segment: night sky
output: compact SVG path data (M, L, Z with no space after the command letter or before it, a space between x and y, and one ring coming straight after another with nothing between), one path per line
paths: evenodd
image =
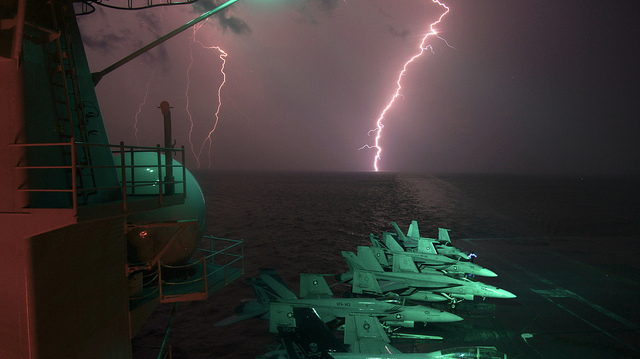
M377 166L383 171L441 173L507 173L575 175L640 174L640 13L635 1L542 0L445 0L451 10L435 29L453 48L432 35L427 42L433 49L409 65L402 81L401 96L385 116L381 144L383 151ZM228 53L219 122L213 135L211 151L205 146L200 157L200 167L214 169L321 171L372 171L375 150L357 150L365 144L374 145L374 135L367 136L395 91L397 77L405 62L419 51L420 40L445 9L429 0L242 0L208 21L197 33L196 39L208 46L219 45ZM186 145L188 168L198 168L188 140L190 125L185 94L189 80L189 109L194 122L192 140L197 154L214 123L218 88L222 80L220 54L192 41L193 30L188 30L104 77L96 87L110 142L154 146L163 141L160 101L170 101L177 145ZM101 8L79 20L91 68L97 72L212 7L211 2L202 0L195 5L166 7L135 11L123 11ZM134 125L137 113L137 137Z

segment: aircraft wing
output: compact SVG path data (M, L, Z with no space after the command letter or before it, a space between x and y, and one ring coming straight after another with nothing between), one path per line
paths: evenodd
M315 307L308 307L315 310L317 314L324 323L328 323L334 320L338 319L339 318L335 316L330 309Z
M244 303L241 308L241 313L236 314L222 320L214 324L214 326L224 326L232 324L248 319L256 317L262 316L268 313L268 308L254 301L249 301L251 302Z
M229 325L252 318L256 317L265 313L259 313L257 314L236 314L222 320L214 324L214 326L225 326Z
M345 330L344 343L350 346L350 353L367 354L367 356L372 358L376 356L375 354L400 354L401 352L390 344L390 340L377 317L364 314L355 314L347 317L345 323Z
M404 281L393 281L381 280L378 282L383 293L394 292L410 288L410 286Z

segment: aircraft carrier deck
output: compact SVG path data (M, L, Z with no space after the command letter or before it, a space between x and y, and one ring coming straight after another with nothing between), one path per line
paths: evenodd
M477 278L483 282L503 288L517 295L515 299L494 299L462 301L455 310L466 320L456 323L432 324L425 328L416 328L416 332L445 337L440 341L394 339L392 344L404 352L426 352L444 348L475 345L495 346L511 358L531 359L546 358L640 358L640 267L640 239L636 237L553 237L549 238L506 238L457 240L455 245L462 249L475 252L478 256L475 262L496 272L497 278Z

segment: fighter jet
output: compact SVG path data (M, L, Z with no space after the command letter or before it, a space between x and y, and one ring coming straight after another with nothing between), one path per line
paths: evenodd
M246 303L240 309L240 313L215 324L216 326L227 325L249 318L259 316L270 321L270 332L275 333L278 326L287 325L294 325L291 312L295 308L302 307L315 309L320 315L323 321L328 322L347 317L350 313L366 313L376 316L387 325L397 327L413 327L415 322L453 322L462 320L460 316L433 308L420 305L409 306L400 304L399 301L388 301L377 298L333 298L333 294L324 279L324 275L314 274L301 274L301 297L297 298L275 270L271 269L261 269L259 277L255 278L250 278L246 281L252 286L258 300Z
M467 261L472 258L469 254L453 246L448 233L450 229L439 228L439 235L438 239L421 237L420 234L417 221L413 220L410 225L406 237L395 222L391 222L391 223L395 230L399 240L408 251L413 251L429 253L429 247L424 244L426 242L432 242L438 254L457 259L461 259Z
M506 359L506 354L500 352L494 347L475 346L469 347L452 348L426 353L403 353L391 345L388 337L377 318L361 314L351 315L347 318L344 340L344 344L339 341L327 327L313 310L309 308L294 308L292 314L296 321L295 327L279 327L278 329L289 359L301 358L356 359L374 358L385 359L420 358L424 359L447 358ZM283 354L277 358L284 358Z
M438 254L437 253L432 242L425 240L420 241L419 244L428 247L424 250L413 252L407 252L393 237L389 232L382 232L382 240L370 233L370 239L373 245L372 250L375 256L383 267L390 267L388 263L389 259L396 255L405 255L413 259L421 272L425 270L435 270L458 278L466 275L477 276L495 277L498 275L490 270L468 261L462 261ZM379 250L383 251L385 255L380 255Z
M419 272L415 264L411 258L405 255L396 254L393 258L393 272L385 272L376 259L369 246L359 246L357 257L353 252L347 251L342 252L350 271L339 275L338 279L345 282L350 281L352 285L352 292L358 294L368 294L383 295L394 292L408 299L427 301L449 300L453 308L458 301L476 297L515 298L514 294L499 288L464 278L453 278L437 272Z

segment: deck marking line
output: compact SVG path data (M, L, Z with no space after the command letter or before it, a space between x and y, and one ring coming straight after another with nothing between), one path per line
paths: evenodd
M632 350L639 351L636 347L625 342L608 332L580 316L564 306L554 301L550 297L551 295L556 296L571 297L580 301L601 313L632 328L636 329L638 327L635 323L630 322L618 315L609 311L602 307L570 291L556 285L553 285L557 288L550 290L539 290L531 289L532 291L546 299L560 308L613 339L623 344ZM552 282L541 276L535 273L533 273L518 265L508 260L502 259L502 261L538 280L546 284L553 284Z
M635 351L638 351L638 349L632 345L629 344L596 325L592 323L566 307L558 303L551 299L551 297L548 292L544 290L540 291L532 289L530 289L534 292L538 294L549 301L565 311L570 314L581 320L587 324L611 338L623 344L628 348Z
M565 297L571 297L587 305L593 309L625 325L633 329L640 329L639 325L628 320L617 314L612 312L597 304L592 302L581 296L571 291L558 286L554 284L550 281L546 279L535 273L529 271L522 267L507 260L502 260L506 263L524 272L530 276L538 280L543 283L553 285L556 287L553 291L564 293L566 294ZM535 290L531 289L535 292L537 293L541 290Z

